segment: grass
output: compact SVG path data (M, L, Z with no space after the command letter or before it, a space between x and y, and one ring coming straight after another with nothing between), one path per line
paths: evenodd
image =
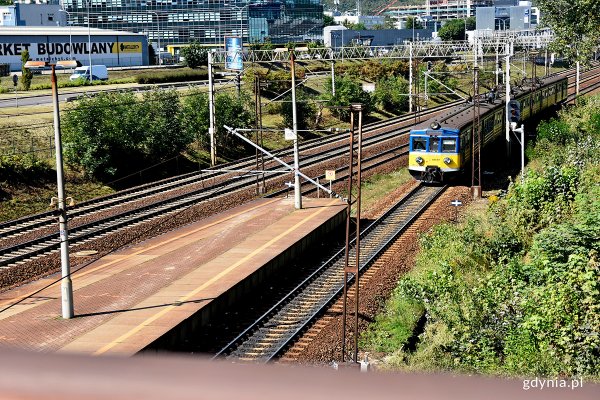
M160 75L178 75L183 73L192 71L191 68L166 69L153 68L140 70L113 70L109 71L109 80L92 85L81 86L69 80L71 74L71 70L57 71L57 80L60 87L69 87L70 91L78 89L85 91L97 85L125 85L132 86L138 78ZM20 97L28 93L35 94L41 94L42 90L49 93L50 85L50 74L37 74L33 76L30 91L23 91L20 82L17 88ZM0 92L5 93L7 97L14 96L14 87L11 77L6 77L0 80ZM206 71L205 67L192 70L195 72Z
M406 183L412 180L412 178L405 167L387 174L375 174L364 181L361 187L361 207L363 210L367 210L384 197Z
M52 209L49 205L51 198L56 196L56 183L52 181L47 181L40 184L32 185L20 185L16 186L0 183L0 217L0 221L4 221L18 218L27 215L48 211ZM115 192L112 189L99 183L86 181L73 174L67 174L65 187L66 195L72 197L76 203Z

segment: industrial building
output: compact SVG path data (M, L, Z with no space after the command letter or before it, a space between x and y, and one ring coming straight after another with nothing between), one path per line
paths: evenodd
M197 1L111 0L103 1L61 0L62 5L68 16L68 24L76 26L89 26L97 28L122 30L147 34L148 40L163 48L167 45L186 44L195 41L205 45L222 46L226 37L231 36L242 37L244 43L262 42L268 39L273 43L295 42L322 38L323 9L320 0L273 0L265 1L235 0Z
M106 65L107 67L148 65L149 56L147 38L141 34L118 31L95 29L90 29L78 27L58 27L7 27L0 29L0 64L9 64L12 71L20 70L22 66L21 55L25 50L29 51L30 60L53 63L60 60L76 60L83 65L90 65L90 60L93 65Z

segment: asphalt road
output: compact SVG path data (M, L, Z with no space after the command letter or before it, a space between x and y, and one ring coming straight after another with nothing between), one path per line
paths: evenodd
M156 87L173 88L180 90L187 89L190 85L199 86L204 86L208 84L208 81L191 81L189 82L182 82L161 84L149 85L139 85L123 88L104 88L100 87L96 89L84 91L72 92L68 92L67 89L59 89L59 102L71 101L82 95L113 91L126 91L133 90L139 92L151 90ZM45 94L35 95L30 92L26 95L22 94L18 95L18 103L19 107L26 106L47 105L52 104L52 94ZM0 108L15 107L16 103L14 96L10 97L6 94L7 97L0 98ZM215 86L229 84L235 84L235 79L214 79ZM324 72L318 72L306 75L315 76L322 76L330 74L326 71Z

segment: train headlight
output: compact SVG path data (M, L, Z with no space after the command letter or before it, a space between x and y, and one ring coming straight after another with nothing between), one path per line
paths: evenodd
M445 157L443 160L443 162L447 165L449 165L451 163L451 159L449 157Z
M415 161L419 164L423 164L424 161L422 157L421 156L417 156L419 157L416 157Z

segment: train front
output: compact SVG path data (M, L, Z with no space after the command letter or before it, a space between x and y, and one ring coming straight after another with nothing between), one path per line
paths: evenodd
M409 170L412 176L417 180L429 183L440 183L448 181L451 177L457 175L461 168L461 161L459 135L459 129L441 127L439 123L433 122L429 127L411 130L409 141Z

